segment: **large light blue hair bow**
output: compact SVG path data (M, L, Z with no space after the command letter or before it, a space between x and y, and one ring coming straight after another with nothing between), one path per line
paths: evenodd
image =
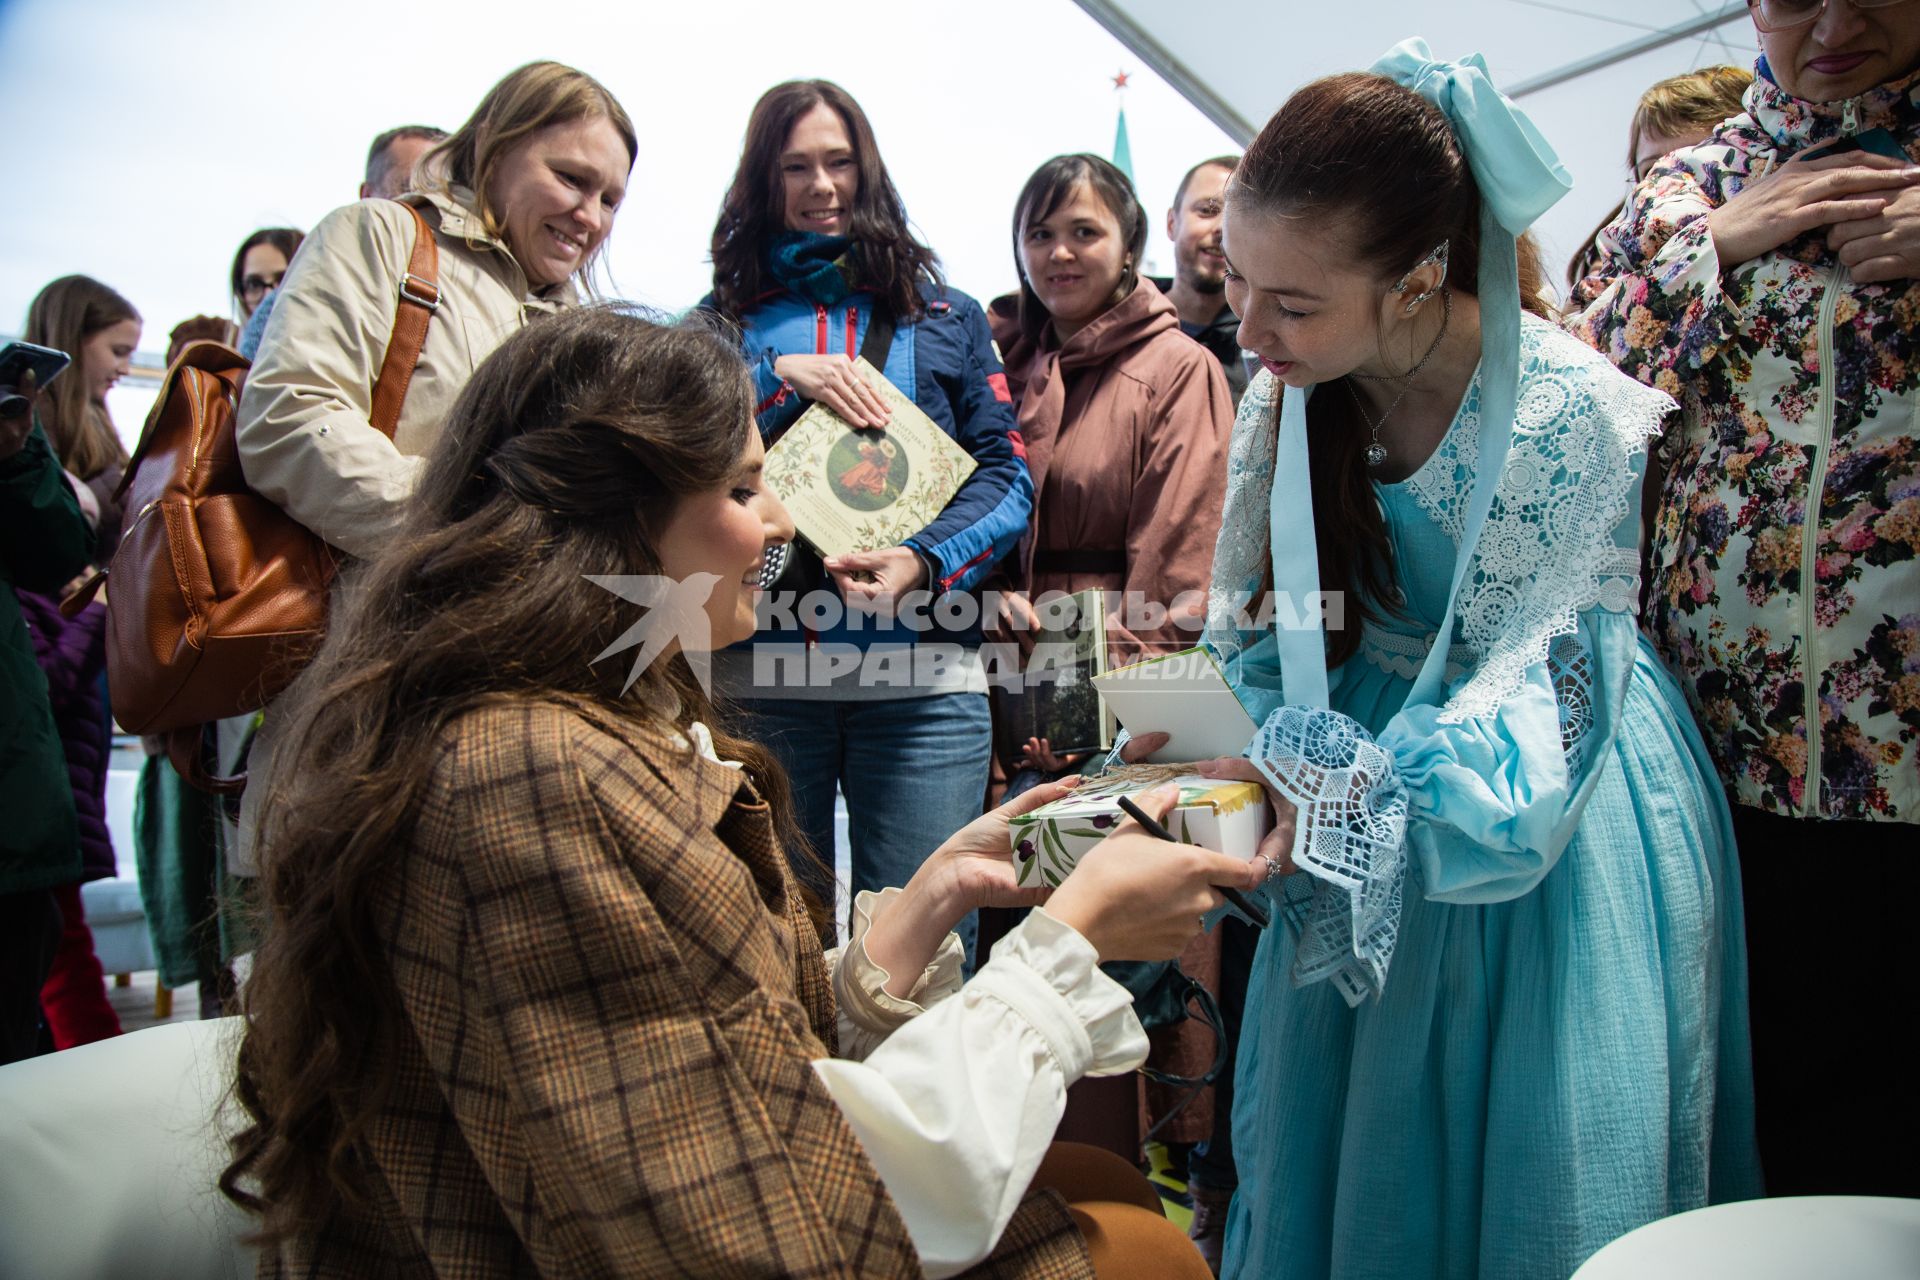
M1475 480L1447 612L1435 644L1410 693L1408 704L1437 703L1442 693L1445 663L1460 593L1510 445L1518 394L1521 310L1514 241L1572 187L1571 177L1531 120L1495 87L1479 53L1456 62L1435 61L1425 40L1415 36L1394 47L1369 69L1419 93L1446 114L1466 157L1482 199L1478 294L1482 316L1481 433ZM1295 606L1318 597L1319 586L1307 462L1306 394L1287 394L1283 401L1270 513L1270 542L1276 590L1291 596ZM1282 628L1276 633L1285 699L1291 705L1328 705L1324 636L1317 627Z

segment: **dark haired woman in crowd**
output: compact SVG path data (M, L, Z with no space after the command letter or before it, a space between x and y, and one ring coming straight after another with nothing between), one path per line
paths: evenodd
M1108 604L1108 663L1115 667L1197 644L1225 481L1226 449L1233 419L1232 397L1218 361L1182 331L1172 301L1140 273L1148 232L1146 216L1126 175L1100 157L1082 154L1049 159L1030 177L1014 206L1012 240L1020 293L996 300L990 314L1013 394L1036 496L1007 602L1015 637L1032 634L1031 601L1049 593L1104 589ZM1071 1111L1068 1133L1138 1152L1137 1086L1130 1080L1083 1085ZM1197 1021L1166 1031L1154 1065L1179 1075L1200 1075L1214 1057L1213 1033ZM1161 1135L1172 1143L1205 1140L1212 1128L1211 1093L1192 1101ZM1212 933L1195 941L1181 960L1187 972L1216 988L1220 938ZM1022 759L1000 762L1009 773L1023 764L1053 775L1070 766L1047 740L1033 739ZM1150 1089L1150 1112L1162 1114L1174 1099Z
M106 606L94 601L67 618L58 606L64 592L36 593L20 590L19 602L43 670L68 767L82 855L82 877L54 890L65 924L40 1000L53 1048L62 1049L120 1034L120 1024L109 1000L84 911L81 883L117 875L117 858L106 823L106 785L112 732L105 687ZM24 330L25 341L67 352L73 363L37 399L33 414L73 484L93 529L93 563L106 564L119 539L123 515L114 496L129 457L108 409L107 394L128 371L142 332L142 318L129 301L109 286L85 276L67 276L49 283L31 302Z
M1742 109L1701 143L1664 157L1597 242L1602 262L1576 292L1573 330L1632 376L1682 399L1688 413L1669 422L1659 451L1672 457L1650 540L1649 629L1661 653L1685 682L1732 802L1745 891L1760 1139L1770 1193L1920 1195L1920 1108L1894 1010L1920 1002L1920 952L1910 918L1920 878L1920 314L1920 4L1758 0L1750 6L1763 54ZM1814 957L1825 937L1808 919L1809 858L1822 859L1819 893L1845 905L1846 983Z
M1004 359L1036 495L1020 557L1019 588L1029 600L1045 592L1104 588L1118 617L1109 630L1109 661L1116 666L1195 644L1224 488L1226 449L1234 414L1230 393L1218 362L1180 330L1178 314L1160 289L1140 274L1148 230L1145 214L1126 175L1096 155L1057 156L1035 171L1020 194L1013 217L1013 247L1022 289L993 303L990 319ZM1121 608L1124 597L1148 606L1187 605L1185 628L1159 610ZM1050 744L1033 743L1033 757L1052 764Z
M236 316L234 334L236 339L267 295L280 286L295 253L305 236L299 229L282 227L257 230L245 239L234 257L230 271L231 294Z
M991 742L976 587L1026 528L1032 492L1001 367L979 304L942 282L935 253L914 238L863 111L843 89L826 81L794 81L771 88L752 110L743 151L713 236L714 291L703 304L740 325L757 388L756 416L771 446L812 402L824 403L855 427L884 428L891 414L882 397L855 374L852 360L864 351L894 385L972 456L978 467L940 513L898 546L824 561L798 546L779 591L850 606L813 614L790 603L772 611L748 648L720 656L715 669L718 690L752 715L752 734L771 745L792 778L802 830L831 865L836 785L847 800L854 891L906 883L945 832L979 811ZM830 877L808 863L796 868L830 911L835 896ZM930 604L908 620L897 618L895 602L912 591ZM975 923L961 928L971 954Z
M700 328L665 328L612 310L585 309L515 335L478 370L454 407L396 536L340 595L322 651L288 694L261 870L271 920L251 979L237 1093L250 1115L224 1185L263 1216L266 1274L357 1277L431 1274L947 1277L980 1263L993 1276L1204 1276L1198 1258L1137 1175L1086 1154L1074 1179L1042 1166L1067 1084L1083 1073L1129 1071L1146 1049L1125 991L1098 971L1099 959L1172 955L1219 898L1209 883L1248 884L1266 868L1122 828L1088 856L964 990L952 926L974 907L1041 897L1012 886L1007 817L1071 789L1058 783L965 826L897 890L861 895L850 945L824 957L784 852L799 847L784 773L764 748L708 729L710 706L679 644L698 634L721 646L751 635L764 557L793 535L787 512L764 485L751 379L731 343ZM605 573L716 583L661 658L630 671L625 655L595 659L635 623L633 606L586 580Z
M1272 891L1294 926L1266 931L1255 962L1238 1062L1234 1138L1241 1182L1227 1228L1227 1272L1244 1276L1562 1277L1620 1233L1669 1214L1756 1193L1738 879L1724 798L1680 692L1636 629L1639 462L1672 401L1632 381L1535 314L1540 264L1524 232L1568 182L1537 130L1493 88L1479 59L1440 64L1409 40L1375 69L1314 82L1291 97L1249 148L1229 190L1223 242L1242 343L1263 360L1236 426L1208 633L1261 726L1245 758L1209 763L1208 772L1265 781L1279 816ZM1310 624L1249 629L1235 606L1271 586L1278 616ZM1314 592L1341 592L1342 625L1312 626Z
M213 341L232 346L250 359L255 355L268 314L261 307L279 286L305 234L296 228L262 228L248 235L234 255L229 272L231 318L195 314L169 331L165 363L169 368L187 346L196 341Z

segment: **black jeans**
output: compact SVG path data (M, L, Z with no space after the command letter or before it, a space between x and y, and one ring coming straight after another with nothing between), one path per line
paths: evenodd
M1235 1063L1251 968L1260 931L1240 920L1231 917L1221 920L1219 990L1218 1001L1228 1041L1228 1055L1225 1067L1213 1085L1213 1124L1210 1139L1195 1146L1188 1159L1188 1182L1221 1193L1237 1190L1238 1182L1231 1132ZM1277 918L1272 927L1284 927Z
M1735 804L1733 816L1742 872L1748 946L1757 1126L1767 1190L1770 1195L1857 1194L1920 1197L1920 1098L1907 1045L1920 1003L1920 826L1901 822L1833 822L1793 819Z
M37 889L0 895L0 1064L21 1060L42 1053L40 992L51 966L63 927L63 917L50 889Z

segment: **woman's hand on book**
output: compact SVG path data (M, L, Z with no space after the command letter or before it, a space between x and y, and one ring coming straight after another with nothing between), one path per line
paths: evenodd
M1083 752L1060 755L1053 752L1047 738L1029 737L1024 745L1020 763L1021 767L1036 769L1045 773L1059 773L1077 766L1086 760L1088 753Z
M866 603L891 611L899 597L921 586L927 577L926 566L917 552L902 546L874 551L849 553L824 559L823 565L838 587L844 600L851 605Z
M1135 764L1145 762L1170 741L1170 735L1163 732L1150 732L1129 737L1119 748L1120 759L1123 764Z
M1006 591L997 594L999 619L1007 631L1036 631L1040 629L1040 620L1027 594L1019 591Z
M886 401L858 371L853 361L844 355L782 355L775 360L774 373L808 399L825 405L853 427L883 427L891 420L892 412Z
M1251 761L1241 757L1224 757L1198 763L1197 772L1206 777L1259 783L1266 792L1273 814L1273 825L1256 852L1255 859L1264 858L1278 875L1293 874L1297 869L1291 858L1297 819L1297 807L1278 792Z
M1160 961L1177 956L1200 930L1201 918L1224 902L1214 885L1255 889L1264 877L1265 866L1192 845L1158 840L1129 818L1083 856L1046 904L1047 913L1076 930L1092 944L1102 960ZM1179 800L1179 786L1167 783L1135 797L1142 810L1161 821Z
M953 921L979 907L1015 907L1036 905L1045 900L1049 890L1043 887L1023 887L1016 885L1013 866L1010 820L1068 795L1082 782L1081 777L1073 776L1034 787L976 819L948 838L928 859L914 879L927 875L931 884L953 903Z

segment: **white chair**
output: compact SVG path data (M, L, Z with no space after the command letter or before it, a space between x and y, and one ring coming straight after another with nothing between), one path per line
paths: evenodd
M93 936L95 953L105 973L115 976L124 987L127 975L156 968L139 880L130 876L89 881L82 885L81 894L88 926Z
M253 1221L219 1192L217 1180L228 1159L226 1137L236 1127L235 1108L226 1102L242 1020L232 1018L161 1025L0 1068L0 1276L55 1280L99 1280L117 1277L252 1277L256 1255L237 1240Z
M1776 1198L1719 1205L1656 1221L1625 1235L1597 1252L1574 1275L1573 1280L1913 1280L1920 1275L1920 1200L1873 1197L1825 1196Z

